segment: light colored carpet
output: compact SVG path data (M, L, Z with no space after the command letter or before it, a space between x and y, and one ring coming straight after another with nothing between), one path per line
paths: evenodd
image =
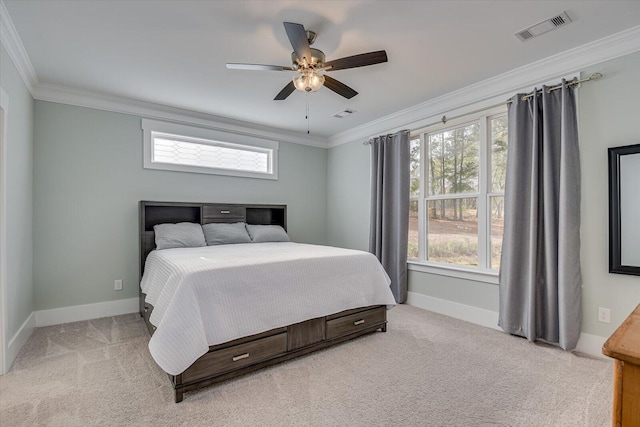
M389 322L388 333L376 333L218 385L185 394L185 400L179 404L173 403L173 392L167 376L153 362L147 348L149 338L142 320L136 314L37 328L18 356L11 371L0 379L0 423L3 427L44 425L57 426L225 426L229 425L262 426L308 425L313 426L603 426L610 425L612 378L612 362L569 353L550 346L532 344L523 339L409 306L403 305L388 311Z

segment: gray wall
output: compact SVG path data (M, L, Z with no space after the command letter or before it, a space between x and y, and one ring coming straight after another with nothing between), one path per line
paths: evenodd
M32 199L33 195L33 156L34 144L33 129L34 117L33 113L34 103L32 98L4 47L0 44L0 86L4 89L9 99L7 119L7 135L6 160L7 170L6 219L7 265L6 269L7 312L6 339L7 345L33 311L33 275L32 271L33 257Z
M35 310L39 310L136 297L138 284L138 200L273 203L288 204L288 232L294 241L322 244L326 243L326 186L327 150L289 143L280 143L279 158L279 177L278 181L143 169L141 119L135 116L41 101L35 101L35 120L34 229L35 236L34 257ZM113 288L114 279L124 279L124 290L116 292Z
M342 145L328 150L327 190L330 197L327 204L327 217L329 242L334 246L364 250L368 250L369 237L370 185L370 146L364 146L361 141Z
M640 133L638 129L640 86L637 79L640 74L640 52L583 70L586 76L598 70L606 76L600 81L585 84L578 90L580 144L582 171L582 209L581 245L583 284L583 332L608 337L640 301L640 277L608 274L608 202L607 147L640 143ZM328 214L329 244L366 250L368 241L369 167L369 152L357 141L330 149L328 157ZM411 271L409 275L409 291L494 311L498 310L498 285ZM611 308L611 325L597 322L597 307Z
M638 126L640 111L638 104L640 97L640 51L633 54L591 67L585 71L585 76L597 71L605 74L602 80L584 85L579 91L579 126L582 174L581 245L583 284L583 331L608 337L640 302L640 277L608 273L608 181L607 148L640 143L640 130ZM611 307L611 325L597 322L597 307Z
M462 304L496 312L499 310L499 299L498 286L494 284L441 275L430 274L418 271L409 271L408 277L409 291L433 297L444 300L453 301Z

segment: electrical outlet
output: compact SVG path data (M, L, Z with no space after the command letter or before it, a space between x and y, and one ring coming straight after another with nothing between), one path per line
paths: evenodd
M115 280L114 283L114 290L117 291L121 291L123 288L123 284L122 280Z
M598 321L604 323L610 323L610 309L608 308L599 307L598 310Z

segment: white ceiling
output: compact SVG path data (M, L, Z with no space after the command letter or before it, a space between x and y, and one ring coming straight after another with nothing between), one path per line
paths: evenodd
M305 93L296 90L286 101L273 101L274 96L291 80L292 72L227 70L226 61L290 66L291 48L282 25L283 21L300 23L319 34L313 47L325 52L328 60L370 51L386 49L389 63L333 72L331 76L359 91L359 95L348 100L324 88L309 95L311 136L328 137L499 74L638 25L640 21L640 1L259 1L185 1L131 0L123 1L3 0L37 74L39 82L127 97L306 134ZM573 23L522 43L512 34L557 14L567 11ZM332 114L347 108L357 111L345 119L332 118Z

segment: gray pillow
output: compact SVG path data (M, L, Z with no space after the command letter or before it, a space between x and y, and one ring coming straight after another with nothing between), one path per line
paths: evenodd
M267 242L288 242L290 241L289 237L286 232L281 226L277 225L256 225L246 224L247 230L251 238L254 243Z
M174 224L169 223L154 225L156 249L160 250L164 249L175 248L198 247L206 246L204 235L200 224L185 222Z
M208 245L236 244L239 243L251 243L251 239L248 234L244 222L239 222L237 223L210 223L202 226L207 246Z

